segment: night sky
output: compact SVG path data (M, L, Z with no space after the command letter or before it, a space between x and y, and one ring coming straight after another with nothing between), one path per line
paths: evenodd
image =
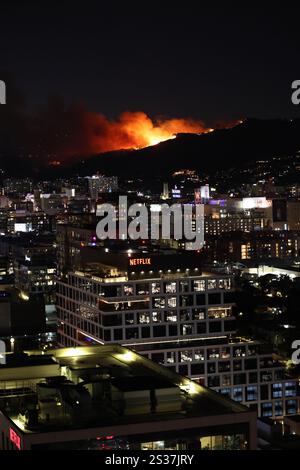
M210 122L247 117L290 117L299 115L300 108L291 104L291 81L300 78L300 30L299 26L300 10L270 6L257 8L235 7L228 1L224 7L193 7L194 2L181 2L180 7L171 2L110 2L110 7L103 7L104 2L94 2L87 0L75 6L73 2L62 2L55 4L44 2L1 2L0 55L0 70L10 75L27 97L27 106L32 107L46 101L49 94L57 93L64 97L67 103L82 101L92 111L100 112L112 119L125 110L135 111L142 110L151 116L180 117L189 117Z

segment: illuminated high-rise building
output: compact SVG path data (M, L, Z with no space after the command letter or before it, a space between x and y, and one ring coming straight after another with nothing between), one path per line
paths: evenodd
M61 346L70 347L87 344L106 344L117 343L132 348L151 359L181 374L189 377L239 402L256 407L261 417L277 417L298 412L298 390L297 381L287 376L283 366L273 357L270 349L258 341L238 337L234 312L234 287L230 276L201 272L201 266L195 254L156 254L150 250L121 252L106 248L94 250L90 247L82 247L79 257L83 269L70 270L58 283L57 306L59 324L58 339Z

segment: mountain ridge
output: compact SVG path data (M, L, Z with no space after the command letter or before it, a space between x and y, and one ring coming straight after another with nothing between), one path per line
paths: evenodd
M140 177L144 175L153 176L164 175L181 168L187 168L194 169L199 172L204 171L209 173L221 168L224 169L237 166L241 167L253 161L268 159L277 156L287 156L300 150L300 118L292 119L276 119L268 120L249 118L239 124L229 129L217 129L210 133L202 134L178 134L176 138L162 142L156 145L136 150L122 150L94 156L77 166L75 172L89 174L97 171L109 174L119 174L125 176Z
M264 119L248 118L235 126L225 129L217 129L212 132L200 134L177 134L176 138L165 141L153 146L140 149L120 150L94 155L87 158L78 155L73 157L68 163L55 166L49 165L49 161L39 156L30 157L15 151L11 146L0 145L0 170L3 176L12 176L21 177L25 176L55 178L79 175L84 176L98 173L133 178L167 176L176 170L184 168L194 169L200 174L213 174L219 169L242 168L255 161L287 156L296 154L300 149L300 118L290 119Z

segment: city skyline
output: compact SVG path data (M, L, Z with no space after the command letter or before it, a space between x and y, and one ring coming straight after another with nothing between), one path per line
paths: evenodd
M89 451L96 464L118 464L135 468L153 465L203 466L203 450L239 451L266 450L300 450L300 125L299 8L280 5L241 6L229 1L219 6L149 2L102 2L91 0L79 5L70 2L2 1L0 11L0 461L7 451L68 451L68 460L84 454L73 451Z

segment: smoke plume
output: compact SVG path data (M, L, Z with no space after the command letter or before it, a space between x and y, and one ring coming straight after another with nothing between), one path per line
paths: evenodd
M52 150L58 157L65 158L69 158L75 155L87 156L115 150L126 149L135 149L157 144L163 141L174 138L176 134L181 132L200 133L204 132L206 129L203 123L189 119L160 119L155 122L143 112L124 112L115 120L109 120L104 115L88 111L83 105L79 106L72 106L60 115L56 113L50 114L46 113L47 118L45 123L41 126L44 130L44 141L55 143Z
M79 158L84 158L106 152L124 149L135 149L157 144L163 141L174 138L178 133L206 133L212 130L206 127L202 121L177 118L170 119L158 118L153 120L143 112L124 112L113 121L102 114L90 111L82 104L66 106L61 96L53 96L49 98L47 103L36 110L29 112L26 106L26 100L11 83L8 88L10 94L7 98L8 104L0 108L0 155L10 155L10 160L21 157L25 163L30 158L33 166L38 165L70 163Z

